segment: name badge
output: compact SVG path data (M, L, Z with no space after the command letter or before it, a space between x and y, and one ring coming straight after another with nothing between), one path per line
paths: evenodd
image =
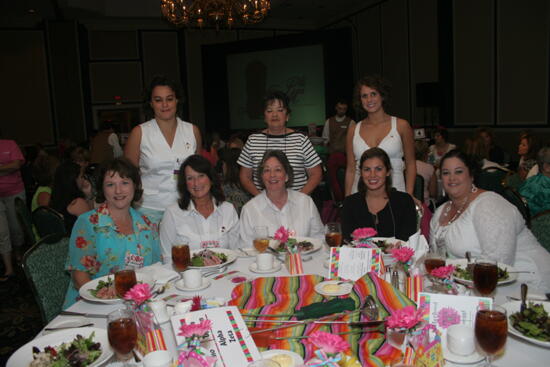
M204 240L206 241L201 241L200 246L202 248L219 248L220 246L220 242L217 240Z
M129 252L127 252L125 256L125 264L128 266L139 267L143 267L144 263L144 257L142 256L133 254Z

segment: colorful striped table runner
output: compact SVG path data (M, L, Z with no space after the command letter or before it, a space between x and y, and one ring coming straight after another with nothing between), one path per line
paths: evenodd
M327 279L317 275L305 275L301 276L258 278L250 282L239 284L233 289L230 304L238 307L242 313L251 314L290 314L304 306L317 302L323 301L324 297L314 291L315 285ZM356 282L350 296L361 308L367 295L372 294L379 306L380 318L384 318L392 311L415 303L374 273L369 273ZM362 366L383 366L399 359L402 353L385 342L383 331L374 331L342 335L350 344L352 353L360 360ZM345 332L359 329L343 324L311 324L303 326L299 326L277 330L256 335L263 336L270 349L284 349L293 351L308 359L313 355L313 346L304 339L275 340L276 337L285 337L309 335L317 330L321 330L334 333ZM250 329L268 328L277 324L259 322L247 324ZM358 321L365 320L358 312L338 320ZM264 318L265 319L288 320L292 317Z

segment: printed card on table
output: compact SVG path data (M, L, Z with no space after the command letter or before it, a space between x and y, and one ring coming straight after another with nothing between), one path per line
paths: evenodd
M367 273L370 272L375 272L380 276L381 262L381 251L377 248L363 248L341 247L331 247L329 263L329 269L328 278L339 278L356 281Z
M451 325L458 324L463 324L474 327L475 321L475 316L478 308L488 308L492 306L493 300L487 297L478 297L450 295L419 292L419 307L425 308L424 319L436 327L442 333L442 340L445 345L446 338L446 331Z
M231 367L246 366L250 363L261 358L260 354L247 328L237 307L233 306L201 310L188 313L184 315L176 315L171 318L172 325L176 339L176 343L179 347L185 340L184 337L177 335L184 319L186 323L199 322L204 319L209 319L212 323L212 328L208 336L209 341L201 343L201 346L206 349L209 355L217 358L216 367Z

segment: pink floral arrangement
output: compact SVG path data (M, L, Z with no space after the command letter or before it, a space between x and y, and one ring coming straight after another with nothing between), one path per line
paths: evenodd
M350 348L349 344L339 336L331 334L327 332L320 331L316 331L309 336L308 341L312 343L319 348L329 355L333 354L337 354L346 350Z
M392 328L411 329L418 325L423 319L422 315L424 311L420 308L417 309L411 305L397 310L387 317L386 320L387 327Z
M279 240L280 243L286 243L288 240L290 236L290 232L284 227L282 226L275 232L274 237L274 239Z
M433 269L430 274L431 275L435 277L443 279L448 278L450 278L453 273L454 273L455 268L452 264L447 266L443 266Z
M144 303L148 300L152 298L151 290L148 284L144 283L138 283L133 286L130 290L125 293L124 299L129 300L133 300L138 307Z
M376 230L370 227L365 227L367 228L359 228L353 231L351 235L353 240L356 241L361 241L376 236L377 232Z
M399 247L389 250L393 258L398 261L404 264L408 263L414 254L415 252L412 248L406 247Z
M200 338L204 337L207 332L211 329L212 325L211 320L205 319L199 323L195 323L187 324L184 320L180 328L178 335L183 336L187 338Z

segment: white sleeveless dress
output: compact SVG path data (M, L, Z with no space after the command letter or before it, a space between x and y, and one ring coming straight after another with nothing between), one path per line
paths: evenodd
M392 186L399 191L406 192L405 182L403 172L404 172L403 151L402 141L400 135L397 130L397 119L395 116L391 116L391 128L388 134L383 138L378 147L384 150L389 156L392 167ZM357 192L357 186L360 176L359 161L363 152L371 148L360 135L359 133L362 121L356 125L353 140L353 150L355 159L356 171L351 194Z
M155 119L150 120L140 125L142 133L140 148L140 155L139 166L141 174L142 184L144 192L141 207L156 210L163 211L169 206L175 203L178 198L177 187L177 173L180 166L187 157L195 153L196 149L196 143L195 136L193 132L193 125L178 118L175 136L171 148L168 144Z

